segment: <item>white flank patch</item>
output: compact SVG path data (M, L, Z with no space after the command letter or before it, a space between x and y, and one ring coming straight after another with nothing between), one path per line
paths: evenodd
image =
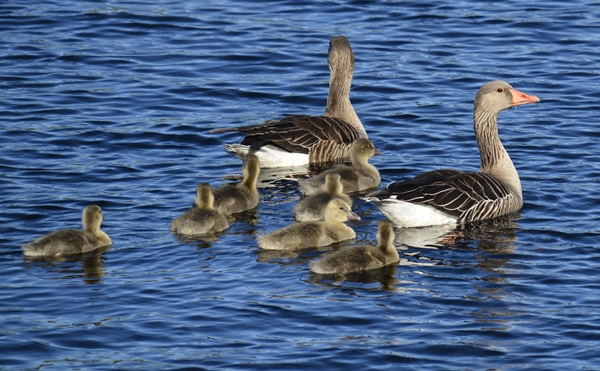
M398 227L407 228L428 226L437 225L456 225L456 218L428 206L420 205L398 200L393 197L387 199L381 200L374 197L365 197L364 200L374 202L381 212Z
M276 147L267 145L262 147L257 151L255 153L259 160L261 168L290 167L308 165L309 161L309 157L308 154L302 154L286 152ZM249 147L244 145L234 144L225 144L224 147L229 151L238 155L243 156L248 153Z

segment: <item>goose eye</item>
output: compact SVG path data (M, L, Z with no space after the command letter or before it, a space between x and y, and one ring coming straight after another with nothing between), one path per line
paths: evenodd
M497 88L497 92L500 93L501 93L505 90L502 88Z

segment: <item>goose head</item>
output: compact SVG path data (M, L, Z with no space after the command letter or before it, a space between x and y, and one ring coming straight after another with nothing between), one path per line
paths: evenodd
M482 109L496 113L511 107L520 105L536 103L540 101L538 97L520 92L504 81L496 80L484 84L479 90L475 99L475 110Z
M354 71L355 60L353 51L347 38L343 36L333 36L330 40L328 55L328 62L331 73L338 71L344 71L351 79Z

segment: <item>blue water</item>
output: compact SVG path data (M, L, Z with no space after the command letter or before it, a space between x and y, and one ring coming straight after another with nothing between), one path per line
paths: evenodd
M600 370L600 226L600 132L597 128L600 93L600 4L596 1L355 1L126 1L6 1L0 3L0 226L0 370L148 369L291 370L401 369L412 370ZM240 175L241 161L223 151L221 143L240 141L238 134L208 134L209 129L251 124L296 113L323 114L330 75L326 61L329 37L340 34L348 36L357 59L351 99L380 155L371 160L380 170L384 184L443 166L477 171L480 159L472 130L472 102L477 89L487 81L503 78L519 90L540 97L541 102L500 113L500 135L522 178L525 203L523 210L505 219L465 227L456 243L431 249L417 242L427 237L427 230L397 230L401 263L379 270L336 278L311 275L307 262L338 246L294 253L259 252L254 236L290 224L292 206L302 197L294 181L261 181L259 210L241 215L229 230L210 241L184 241L169 233L170 221L191 206L199 181L218 185ZM81 209L92 202L102 206L105 217L103 228L115 242L111 248L68 261L27 261L19 246L51 230L80 227ZM349 224L357 231L356 243L372 243L381 214L373 205L356 199L355 208L363 220Z

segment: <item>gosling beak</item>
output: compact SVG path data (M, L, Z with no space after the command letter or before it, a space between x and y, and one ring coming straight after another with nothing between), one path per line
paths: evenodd
M540 102L540 99L536 96L523 93L513 88L512 90L511 88L512 100L512 106L515 106L527 104L531 104L535 103Z
M348 212L347 216L348 220L360 220L361 218L356 213L352 211L348 211Z

